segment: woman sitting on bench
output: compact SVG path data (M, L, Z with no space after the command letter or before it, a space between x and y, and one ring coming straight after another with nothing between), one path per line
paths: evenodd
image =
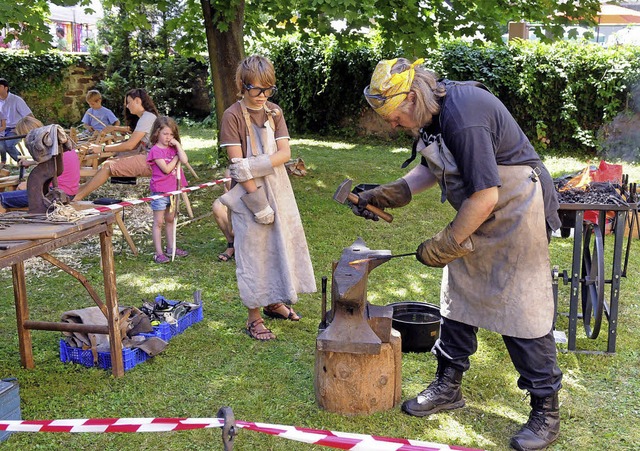
M94 144L90 146L89 153L100 155L104 152L113 152L118 153L114 158L105 162L91 180L81 186L73 201L80 201L107 181L111 176L122 177L151 177L151 170L146 160L149 141L149 133L158 114L155 104L144 89L137 88L129 91L125 98L125 122L133 131L128 140L109 145L101 144Z

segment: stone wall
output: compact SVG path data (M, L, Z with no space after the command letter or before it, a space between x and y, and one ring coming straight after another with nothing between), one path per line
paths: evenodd
M80 124L82 117L88 106L85 101L86 91L95 87L100 78L84 63L66 69L61 85L57 87L51 87L49 92L42 92L42 87L38 90L23 90L21 95L32 110L34 115L45 124L57 123L66 127Z
M95 89L100 77L97 75L85 65L80 65L69 68L64 85L66 90L63 95L63 103L68 114L69 119L74 123L79 123L88 107L86 100L86 94L88 90ZM121 113L111 108L118 117Z

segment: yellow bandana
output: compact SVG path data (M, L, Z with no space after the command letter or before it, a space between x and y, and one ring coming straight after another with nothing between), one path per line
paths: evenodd
M415 72L415 66L423 63L425 59L418 59L406 70L399 73L391 74L391 70L398 58L391 60L383 60L378 63L373 73L368 91L370 95L381 97L379 101L382 104L376 108L375 104L377 99L368 98L369 103L380 116L385 117L397 108L406 98L414 78Z

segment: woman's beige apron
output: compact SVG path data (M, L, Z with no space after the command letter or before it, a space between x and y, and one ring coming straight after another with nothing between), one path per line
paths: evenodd
M246 192L240 184L236 184L231 190L220 197L221 202L231 210L231 219L233 228L237 278L240 297L246 308L257 308L277 302L292 304L297 302L299 293L308 293L316 291L314 275L305 235L293 191L284 165L274 167L274 174L254 179L258 186L263 186L270 204L275 213L275 219L272 224L264 225L255 222L253 213L242 202L241 198ZM248 148L247 155L274 154L277 148L272 124L269 120L262 128L248 122L247 126L252 127L247 138Z
M471 235L475 248L474 252L452 262L444 268L441 290L441 314L446 318L514 337L531 339L546 335L552 328L554 305L549 254L541 183L533 181L531 166L497 166L502 185L498 189L498 201L491 216ZM428 145L421 141L417 150L426 158L429 168L437 178L442 191L442 202L446 198L457 211L466 198L461 177L453 156L439 137Z

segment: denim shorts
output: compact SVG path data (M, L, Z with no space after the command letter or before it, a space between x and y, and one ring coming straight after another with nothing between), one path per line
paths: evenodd
M171 201L171 196L166 196L168 197L163 197L158 199L152 200L150 204L153 211L163 211L167 209L170 205ZM165 193L157 192L151 192L152 196L164 194Z

